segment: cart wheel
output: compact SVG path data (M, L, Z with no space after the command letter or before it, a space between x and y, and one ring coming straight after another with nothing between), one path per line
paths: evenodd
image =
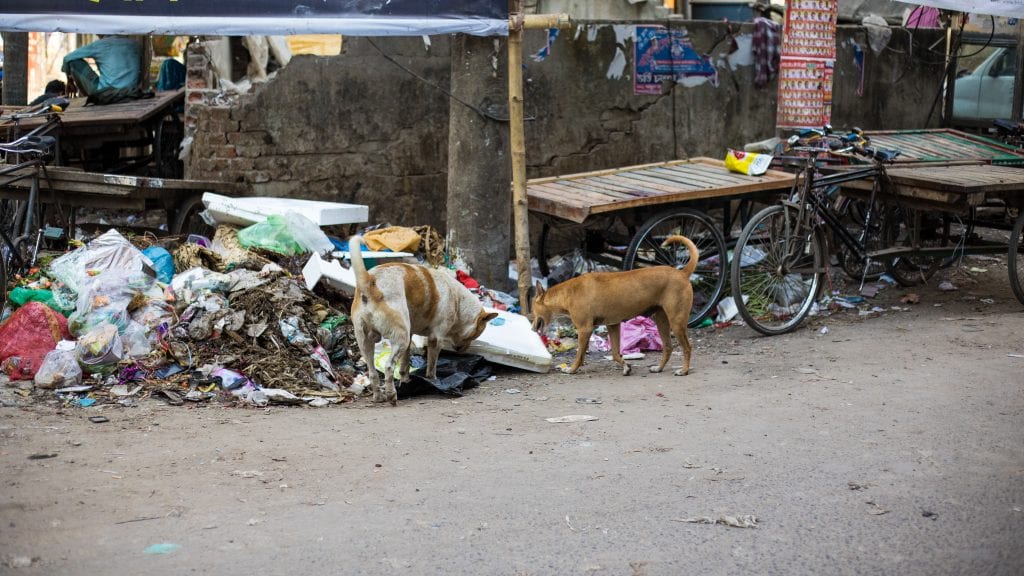
M902 207L894 209L885 219L883 236L885 240L885 245L895 247L899 246L921 248L944 246L949 239L949 234L945 221L937 220L926 213L918 210ZM887 271L901 286L908 287L926 283L942 265L944 259L935 257L907 254L892 258L887 263Z
M697 247L700 253L698 266L691 277L693 292L693 305L688 326L697 327L713 310L722 294L727 276L727 252L723 237L716 225L707 215L695 210L684 208L678 208L650 218L633 237L623 260L623 269L628 270L643 267L665 265L682 268L689 258L686 248L668 249L660 247L668 236L678 234L689 238Z
M876 202L869 212L869 203L863 200L851 198L843 198L838 211L841 215L841 221L845 229L862 244L867 252L884 248L883 227L883 206ZM865 264L840 238L835 232L834 244L838 263L848 277L856 281L877 281L886 270L886 262L875 260ZM865 226L870 216L870 226Z
M1024 239L1022 235L1024 227L1024 209L1021 209L1014 225L1009 241L1008 262L1009 280L1014 293L1019 301L1024 305Z
M216 228L206 223L200 215L205 208L200 195L194 195L183 201L178 207L174 221L171 227L171 235L180 235L197 234L211 239Z

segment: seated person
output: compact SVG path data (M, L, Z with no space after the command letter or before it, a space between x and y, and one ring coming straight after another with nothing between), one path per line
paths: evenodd
M44 93L29 103L29 106L35 106L55 98L63 97L67 88L64 82L54 79L47 83L44 90Z
M141 76L141 44L134 39L114 36L104 36L98 40L77 49L66 55L63 60L62 70L72 79L84 95L92 97L105 91L130 91L138 88ZM95 62L100 74L95 72L85 58L92 58Z

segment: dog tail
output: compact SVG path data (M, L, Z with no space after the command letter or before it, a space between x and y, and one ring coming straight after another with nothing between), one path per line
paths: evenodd
M372 290L373 280L367 271L362 256L361 251L362 237L358 235L349 238L349 249L352 268L355 275L356 286L362 293L367 294Z
M687 247L689 254L689 260L686 265L682 270L688 277L694 273L698 263L699 251L692 241L686 237L681 235L671 235L663 242L662 246L667 246L673 244L683 244Z

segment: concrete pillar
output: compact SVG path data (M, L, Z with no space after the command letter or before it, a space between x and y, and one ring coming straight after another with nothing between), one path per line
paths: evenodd
M4 48L3 85L2 104L12 106L25 106L28 102L28 32L3 32Z
M447 230L453 246L461 250L474 278L483 285L506 292L511 285L508 279L512 206L507 93L507 41L502 39L460 35L453 36L451 52L451 87L447 195ZM463 104L460 100L497 119L489 118Z

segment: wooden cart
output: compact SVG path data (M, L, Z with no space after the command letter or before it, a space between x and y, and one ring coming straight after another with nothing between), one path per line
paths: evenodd
M792 174L771 170L761 176L752 177L728 171L722 161L709 158L680 160L529 180L527 186L529 210L543 224L536 250L542 274L548 275L547 259L557 232L569 230L574 246L582 248L590 255L617 265L626 270L641 266L662 265L683 266L688 257L685 249L665 249L660 246L670 234L681 234L693 240L700 250L700 262L693 277L694 303L690 324L697 325L710 314L725 288L728 262L728 244L734 219L748 213L750 200L775 196L790 189L795 181ZM713 211L719 215L714 219L708 214Z
M911 259L925 274L942 262L951 262L954 257L965 254L1007 253L1010 285L1019 301L1024 305L1024 243L1021 236L1024 225L1024 168L980 163L962 163L951 165L919 164L893 167L887 170L885 185L881 187L879 201L909 207L918 214L911 234L899 245L889 246L871 255L879 259L897 257ZM948 218L942 220L944 228L935 228L936 219L926 225L928 212L956 216L959 232L950 234ZM848 194L863 195L871 190L871 182L862 180L846 184ZM989 210L995 214L983 219L976 209L993 200ZM1010 231L1008 242L1004 231Z

